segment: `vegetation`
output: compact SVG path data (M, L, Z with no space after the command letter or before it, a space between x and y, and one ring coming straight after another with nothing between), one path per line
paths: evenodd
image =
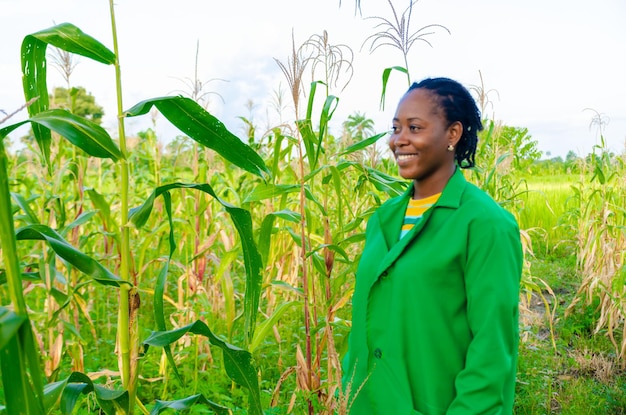
M349 403L342 388L340 363L350 326L350 301L367 219L381 202L401 192L406 184L396 178L395 164L375 145L386 133L377 134L371 121L359 112L345 119L341 137L331 135L328 128L338 101L335 88L342 88L352 77L351 50L345 45L333 45L328 34L314 35L278 64L289 85L296 122L278 125L261 134L251 118L241 118L247 129L246 143L232 134L198 102L207 94L195 78L190 96L150 99L123 110L114 11L111 1L113 52L72 25L59 25L25 37L22 51L28 120L0 127L0 365L2 376L0 410L8 414L133 413L156 414L172 409L190 413L309 414L345 413ZM521 338L515 414L626 414L626 180L626 155L611 154L600 144L584 160L570 153L565 160L544 160L527 130L486 118L475 168L466 175L516 215L521 226L526 258L521 295ZM71 86L72 57L66 51L112 66L117 76L119 128L116 141L98 125L102 110L84 88ZM144 115L156 109L182 132L164 147L153 129L126 138L123 118ZM65 70L67 85L48 96L45 70L47 45L58 48L56 63ZM10 151L6 137L24 122L34 127L20 150ZM490 100L482 82L472 90L484 111ZM401 19L407 34L411 9ZM308 85L306 107L300 102ZM408 66L394 68L408 75ZM304 75L313 73L310 85Z

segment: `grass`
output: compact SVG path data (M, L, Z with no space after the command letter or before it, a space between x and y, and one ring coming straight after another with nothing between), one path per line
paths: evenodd
M533 247L535 251L549 254L563 249L563 243L573 242L574 234L567 220L569 213L574 207L574 193L572 189L573 179L571 175L558 175L549 177L542 176L525 178L526 190L520 197L522 205L519 218L522 229L529 230L533 237Z
M573 218L576 206L574 185L581 180L577 175L563 175L525 177L525 183L528 191L521 195L522 206L519 216L520 226L532 235L535 256L531 258L531 274L546 282L554 294L547 291L543 292L553 310L554 344L551 339L546 311L540 300L534 299L530 309L522 315L522 321L526 322L522 329L522 340L519 347L518 378L515 411L515 415L556 414L572 415L585 414L626 414L626 371L618 361L614 347L605 330L595 332L600 313L598 299L590 304L578 303L573 312L566 316L565 311L574 299L583 279L577 263L576 231Z
M579 306L574 314L565 317L563 313L573 298L581 279L576 270L575 257L566 253L553 253L546 255L541 253L531 260L532 273L547 282L555 293L555 297L550 297L548 292L544 293L555 308L555 318L554 329L556 349L552 346L544 307L535 301L534 307L521 318L531 322L522 328L522 341L520 341L515 410L516 415L562 414L566 415L599 414L626 415L626 372L617 362L613 345L604 333L593 334L599 313L595 304Z

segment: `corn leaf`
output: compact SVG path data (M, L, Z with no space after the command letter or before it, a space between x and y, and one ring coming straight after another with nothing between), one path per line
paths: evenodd
M261 177L269 176L270 172L262 158L249 146L228 130L222 122L208 112L197 103L189 98L179 96L177 97L163 97L146 100L137 104L124 113L128 117L147 114L154 105L169 121L181 131L200 144L215 151L231 163L245 170Z
M17 193L11 192L12 199L15 204L21 208L25 215L21 218L28 224L39 224L39 221L34 211L30 208L29 203L23 196Z
M253 335L261 290L261 269L263 269L262 260L253 237L252 220L249 211L235 206L218 197L210 185L204 184L172 183L157 188L141 206L131 209L130 214L130 221L138 228L142 227L148 219L153 208L154 202L158 196L177 188L195 189L210 195L224 207L233 221L241 240L246 272L244 307L246 341L250 341ZM172 233L170 239L170 249L175 249Z
M40 358L36 346L30 323L27 318L19 327L17 332L0 351L0 363L2 378L8 413L42 415L44 414L43 397L43 376L40 369Z
M386 94L386 89L390 74L391 74L392 70L396 70L403 73L408 74L408 72L406 68L398 66L393 66L395 67L391 67L384 69L382 79L382 91L381 95L380 108L384 109L385 100Z
M27 122L31 122L34 125L44 126L48 131L51 130L59 134L91 156L102 158L109 158L115 161L123 157L120 151L104 128L93 122L61 109L54 109L45 111L33 116L29 119L0 129L0 138L4 138L11 132Z
M168 401L156 400L156 403L150 412L150 415L157 415L167 409L171 409L181 411L191 409L192 406L199 404L203 404L209 407L211 410L220 415L227 415L231 413L228 408L215 403L207 399L201 394L197 394L178 400Z
M248 402L249 402L248 414L260 415L263 413L260 400L260 393L256 370L252 364L252 358L250 352L237 347L226 342L215 335L203 321L197 321L193 323L175 330L167 331L154 332L143 342L144 346L164 347L178 341L184 334L192 334L201 335L207 337L211 344L220 348L224 359L224 366L227 374L233 381L247 389L249 394Z
M60 24L37 32L29 35L44 43L51 45L63 50L86 57L101 63L109 65L115 63L115 54L94 38L81 31L78 27L70 23L62 23Z
M323 140L326 136L326 132L328 128L328 125L338 105L339 98L331 95L326 97L320 116L320 121L319 126L317 148L315 156L315 160L314 167L318 163L320 154L324 151Z
M263 263L267 263L269 255L269 251L271 243L271 236L273 232L273 226L275 218L281 218L288 221L296 223L300 222L301 215L293 211L285 209L277 212L273 212L267 215L263 220L260 230L257 244Z
M315 161L315 156L316 152L315 145L317 138L313 130L312 124L310 119L306 119L302 120L297 120L296 124L302 138L304 144L309 165L311 169L314 169Z
M98 262L92 258L76 249L66 241L55 231L44 225L31 225L20 228L16 232L16 240L45 240L58 256L82 272L91 277L97 282L104 285L120 286L122 284L129 284L112 273Z
M249 349L252 354L260 345L263 340L268 336L272 329L278 322L284 313L293 306L301 304L301 302L297 301L282 302L274 311L271 316L259 324L256 328L254 336Z
M114 233L116 239L118 239L117 235L118 227L116 220L111 216L111 209L109 204L103 196L95 190L91 188L87 188L85 191L91 201L93 205L98 211L106 230Z
M259 183L253 190L253 191L246 195L243 203L247 203L259 201L280 196L284 194L297 192L301 189L299 185L285 185L266 183Z
M47 73L46 50L48 44L73 53L107 64L115 63L115 55L99 42L70 23L64 23L26 36L23 40L21 48L21 59L23 78L23 88L26 100L31 103L28 107L29 117L49 109L49 100L47 84ZM45 161L49 164L51 136L50 130L44 125L38 124L33 124L33 131L38 145L42 152Z
M11 302L12 314L7 314L5 323L2 327L4 345L0 349L0 370L7 411L12 414L31 414L36 415L43 414L43 377L40 367L40 357L34 339L23 293L22 282L14 234L14 227L8 179L8 169L7 156L2 138L0 138L0 248L8 287L7 291ZM26 320L18 324L20 319Z
M14 337L17 333L20 327L27 319L25 316L20 316L5 307L0 307L0 349L4 349L4 348L8 343L10 339Z
M94 383L87 375L80 372L73 372L66 379L46 385L44 389L44 393L47 413L59 405L62 414L71 415L75 409L76 403L81 395L85 395L90 393L94 393L97 403L105 414L115 415L121 413L128 413L130 406L128 392L126 391L113 390Z
M349 146L337 155L340 156L350 154L363 149L377 142L381 138L388 134L387 132L383 132L375 135L366 139L360 141Z

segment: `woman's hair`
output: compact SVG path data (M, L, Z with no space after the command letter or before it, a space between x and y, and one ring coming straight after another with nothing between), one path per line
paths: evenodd
M430 90L443 111L445 119L451 124L455 122L460 122L463 127L463 133L457 145L455 153L455 158L458 165L462 168L469 168L474 166L475 156L478 138L477 135L483 128L480 111L477 106L475 101L467 89L458 82L448 78L428 78L418 82L413 83L407 92L416 89L425 89Z

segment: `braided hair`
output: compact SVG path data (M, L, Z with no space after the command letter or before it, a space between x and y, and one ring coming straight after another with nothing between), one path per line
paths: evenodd
M448 78L439 77L441 78L428 78L412 84L407 92L416 89L426 89L432 92L434 98L444 112L444 116L450 125L456 122L460 122L463 127L463 133L457 145L455 153L455 159L460 168L470 168L475 166L475 156L478 138L478 134L483 128L480 111L478 108L474 99L466 88L458 82Z

